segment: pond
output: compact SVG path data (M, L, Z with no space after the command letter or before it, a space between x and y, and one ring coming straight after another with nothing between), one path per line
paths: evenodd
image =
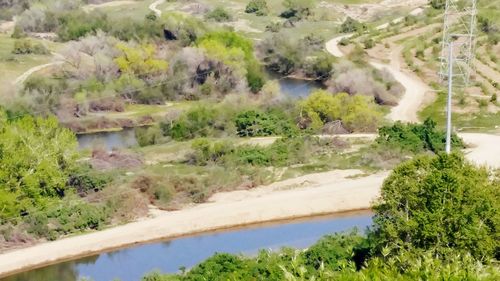
M304 98L308 96L312 91L325 88L323 84L317 81L304 80L300 79L290 78L283 78L279 79L280 89L283 94L288 97L295 98Z
M77 135L77 139L79 144L79 149L90 149L94 147L102 147L108 151L115 149L128 148L137 145L137 141L134 128L127 128L120 131L100 132L96 133L82 134Z
M257 225L244 228L227 230L220 232L207 233L165 241L131 247L80 259L61 263L33 270L2 279L4 281L48 280L74 281L85 276L96 281L110 281L116 278L122 281L139 281L144 274L154 270L159 270L166 273L176 273L182 266L189 268L218 252L224 252L237 254L252 255L256 254L259 249L267 249L276 250L286 246L298 248L306 248L313 244L324 235L345 231L356 227L362 231L372 223L371 212L354 212L333 216L327 216L270 224Z

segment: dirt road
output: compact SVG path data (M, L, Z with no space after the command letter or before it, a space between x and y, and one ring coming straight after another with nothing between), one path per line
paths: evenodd
M418 118L417 113L423 101L426 92L430 91L430 88L415 75L401 68L400 63L399 54L401 50L397 49L392 51L389 64L385 64L372 60L369 63L374 67L378 69L386 69L393 75L396 80L402 84L405 89L405 92L398 105L392 108L388 118L394 121L413 122L418 122ZM347 34L332 39L326 43L326 50L335 57L342 57L344 56L343 52L339 49L338 45L341 40L345 38L349 38L353 36L353 34ZM421 8L417 8L410 12L411 15L417 15L425 11ZM388 27L390 23L385 23L375 27L378 29L382 29ZM399 17L391 22L396 23L401 22L404 18Z
M123 1L114 1L106 2L98 4L89 4L82 7L82 8L85 12L89 12L94 10L95 9L109 7L115 7L137 3L137 1L125 0L121 0Z
M14 85L22 85L26 79L34 73L46 68L48 68L56 65L60 65L64 63L64 61L55 61L53 62L41 65L36 66L29 69L25 72L16 78L13 82Z
M161 16L162 15L162 11L157 8L157 7L165 2L165 0L158 0L156 1L151 4L150 3L149 9L155 13L156 13L157 16Z
M471 146L471 148L466 150L466 157L471 161L479 165L486 165L500 170L500 136L498 135L487 134L477 133L460 133L459 135L465 142Z
M206 231L269 221L302 217L313 215L369 208L373 199L378 196L382 182L389 172L383 172L363 177L361 170L342 170L308 175L280 182L267 186L250 190L220 193L212 197L209 203L198 205L192 208L173 212L161 212L155 217L97 232L68 238L6 253L0 255L0 278L11 272L55 262L64 259L100 252L105 250L163 238L174 237Z

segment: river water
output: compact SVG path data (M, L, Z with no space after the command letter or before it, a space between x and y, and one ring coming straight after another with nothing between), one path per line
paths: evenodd
M2 281L75 281L84 276L96 281L110 281L116 278L122 281L139 281L143 275L156 269L166 273L176 273L182 266L189 268L218 252L224 252L237 254L252 255L256 254L259 249L268 249L275 250L285 247L306 248L313 244L324 235L345 231L356 227L361 231L371 224L371 212L356 212L341 215L320 217L272 224L259 225L220 232L206 233L193 236L141 245L48 266L43 268L33 270L2 279Z

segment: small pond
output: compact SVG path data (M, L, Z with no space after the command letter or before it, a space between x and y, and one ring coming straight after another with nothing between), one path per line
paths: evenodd
M77 135L80 150L81 149L90 149L93 147L101 147L109 151L114 149L118 149L131 147L137 145L137 142L134 128L127 128L120 131L100 132L96 133L82 134Z
M323 89L324 85L317 81L312 81L299 79L289 78L283 78L279 79L280 89L283 94L288 97L297 98L304 98L308 96L311 92L317 89Z
M332 216L327 216L270 224L257 225L249 227L196 235L160 242L135 246L49 266L29 271L2 279L4 281L25 281L29 280L50 281L75 281L83 277L88 277L96 281L110 281L117 278L122 281L139 281L144 274L153 270L158 270L168 273L175 273L183 266L189 268L218 252L223 252L248 255L256 254L259 249L267 249L276 250L286 246L298 248L306 248L313 244L324 235L345 231L356 227L362 231L372 223L371 212L355 212Z

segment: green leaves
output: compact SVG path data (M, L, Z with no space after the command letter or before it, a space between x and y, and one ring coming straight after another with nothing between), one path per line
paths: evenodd
M379 144L392 148L397 147L405 151L409 151L415 153L426 151L431 151L435 153L442 151L444 151L445 145L445 132L435 128L436 124L432 119L426 119L423 124L405 124L398 122L391 126L384 126L379 129L379 136L376 141ZM463 142L456 134L452 134L452 147L457 148L463 148L464 146Z
M371 131L375 130L382 117L374 102L365 96L357 95L351 96L345 93L341 93L334 95L322 90L318 90L313 93L299 105L301 110L310 122L310 127L316 130L321 129L325 123L340 120L345 127L351 131Z
M387 245L399 249L410 246L444 255L457 251L470 252L474 258L481 260L487 260L494 257L500 246L500 236L498 230L500 226L500 185L498 181L491 178L487 170L483 168L477 168L464 160L463 156L456 154L448 155L440 154L434 157L422 156L403 164L395 169L389 178L384 182L381 200L374 206L375 214L373 234L379 249Z
M40 203L47 197L63 197L68 178L69 171L74 165L77 156L76 149L77 145L76 138L72 132L58 126L57 118L51 117L47 119L25 116L15 120L8 120L3 114L0 121L0 217L7 217L16 214ZM15 197L16 204L7 203Z

